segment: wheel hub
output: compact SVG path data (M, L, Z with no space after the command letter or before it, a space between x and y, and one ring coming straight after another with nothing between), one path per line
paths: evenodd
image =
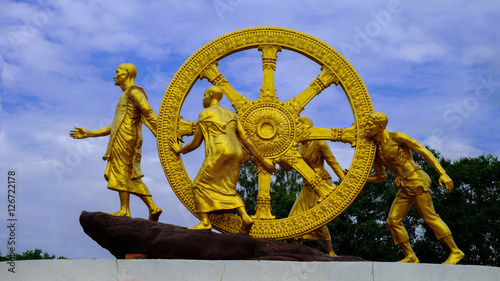
M258 103L253 105L244 112L241 119L245 131L259 151L264 157L271 158L275 158L280 156L284 153L294 144L295 136L295 124L294 119L288 110L279 104L269 103Z

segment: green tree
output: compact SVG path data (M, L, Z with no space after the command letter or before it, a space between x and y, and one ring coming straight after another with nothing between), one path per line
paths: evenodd
M278 219L288 217L288 215L302 186L302 177L297 171L293 170L287 172L279 166L277 170L273 175L270 189L271 201L271 206L272 212ZM258 191L258 175L256 171L256 166L251 162L246 162L241 166L237 189L238 193L242 196L246 209L249 214L255 214L255 210Z
M237 191L240 195L244 201L246 210L249 215L255 214L256 203L258 191L258 178L256 166L252 162L248 161L243 163L241 167L237 187Z
M302 176L298 172L294 170L286 171L280 167L279 167L273 177L271 184L271 189L270 193L271 197L271 206L272 212L276 217L277 219L284 218L288 217L289 213L292 208L299 193L302 187Z
M16 254L16 260L31 260L50 259L55 259L57 258L54 254L51 255L46 252L44 252L40 249L36 248L38 249L32 250L28 250L24 252L21 254ZM0 261L11 261L10 257L6 255L7 256L0 256ZM66 257L61 256L56 259L67 259L66 258Z

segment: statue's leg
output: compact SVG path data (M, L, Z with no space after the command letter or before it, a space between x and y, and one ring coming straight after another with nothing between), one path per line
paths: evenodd
M410 243L409 240L404 242L403 242L400 244L399 245L403 250L405 253L405 258L397 262L414 263L419 263L419 260L413 251Z
M393 238L395 244L400 246L405 253L405 258L398 262L402 262L419 263L418 259L412 249L409 241L409 237L407 232L402 222L405 215L406 215L413 205L413 198L402 189L400 189L397 194L389 212L388 219L387 217L386 223Z
M120 205L120 210L116 212L111 213L107 213L114 216L124 216L129 217L131 216L130 211L130 203L129 205L130 197L130 193L122 191L119 191Z
M442 239L445 243L450 249L450 254L448 258L443 264L457 264L465 255L457 246L454 241L452 236L450 235L448 236L447 236Z
M149 215L148 219L154 221L158 221L160 216L162 212L162 209L157 206L152 199L152 196L150 196L140 195L141 200L146 204L149 210Z
M423 219L426 224L430 227L436 236L438 240L443 240L450 250L450 255L444 264L456 264L464 257L464 253L458 248L453 239L450 230L444 221L436 213L434 208L430 191L427 191L415 197L415 206L417 210Z
M322 240L322 242L326 249L329 256L336 256L335 252L333 250L331 240Z
M336 255L333 250L331 240L331 236L327 226L325 224L324 226L318 229L314 232L315 234L318 238L323 244L326 249L329 256L336 256ZM330 184L332 183L327 183Z
M200 223L194 226L195 227L190 227L187 229L200 230L211 230L212 228L212 226L208 217L208 213L200 213Z
M241 232L245 234L249 234L252 226L254 222L252 218L248 215L244 207L241 207L237 208L237 211L240 216L242 220L242 223Z

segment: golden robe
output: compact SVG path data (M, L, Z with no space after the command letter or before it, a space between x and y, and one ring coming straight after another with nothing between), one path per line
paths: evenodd
M332 185L332 179L330 175L327 171L324 166L325 161L332 167L342 173L342 169L336 160L327 143L322 140L313 140L299 146L299 152L307 164L326 181L327 185ZM289 216L297 215L310 209L316 205L318 199L316 194L312 189L309 183L304 178L303 187L296 200L289 214ZM299 237L296 239L303 240L316 240L320 239L326 241L332 240L329 232L327 226L323 226L323 227Z
M111 127L110 138L106 152L102 159L109 161L108 162L104 176L108 183L108 188L117 191L123 191L138 195L152 196L147 187L142 181L143 174L140 167L142 139L141 131L143 121L156 135L156 115L147 101L147 97L143 89L138 86L132 86L124 91L120 97L117 105L114 118Z
M231 210L245 206L240 196L236 191L236 185L238 178L240 168L243 162L243 150L237 135L237 116L234 112L219 105L212 105L201 112L198 119L197 126L201 130L205 144L205 159L197 175L193 181L193 192L196 211L200 213L215 212L225 210Z

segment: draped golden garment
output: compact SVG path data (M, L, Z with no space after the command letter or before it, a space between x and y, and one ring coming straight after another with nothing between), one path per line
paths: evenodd
M233 112L218 105L212 105L201 112L198 119L197 125L202 132L205 145L205 159L198 173L193 182L193 191L196 210L200 213L215 212L225 210L231 210L241 207L245 207L243 201L236 191L236 185L238 178L240 168L243 161L243 151L242 146L237 136L237 115Z
M332 185L332 180L330 175L324 167L325 160L330 166L339 166L333 154L324 140L313 140L300 145L299 148L299 152L305 161L315 172L319 174L322 179L325 180L328 185ZM289 214L289 216L297 215L308 210L316 205L318 199L316 194L311 188L309 183L304 178L303 187L296 200ZM314 231L306 234L297 238L301 240L316 240L320 239L326 241L331 240L331 236L326 225Z
M111 128L110 140L108 144L108 148L103 158L108 161L104 176L108 183L108 188L117 191L123 191L138 195L152 196L147 187L142 181L143 174L140 167L142 139L141 131L143 119L151 130L156 130L156 116L148 103L143 89L137 86L133 86L128 89L120 96Z

